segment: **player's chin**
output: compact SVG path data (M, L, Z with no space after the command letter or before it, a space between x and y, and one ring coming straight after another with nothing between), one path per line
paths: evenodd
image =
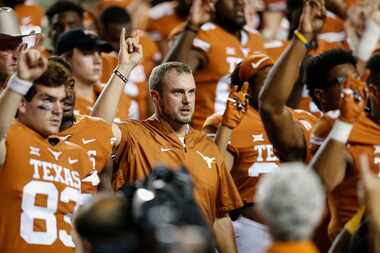
M61 124L61 122L50 122L50 125L49 123L48 129L47 129L50 134L55 134L59 132Z
M101 74L100 72L92 72L92 73L87 76L86 75L87 82L92 83L96 83L100 80Z
M190 116L185 116L177 117L177 121L183 124L190 124L192 119L192 118L191 114Z
M239 17L235 19L235 23L234 24L236 29L243 29L243 28L246 24L246 22L245 17Z

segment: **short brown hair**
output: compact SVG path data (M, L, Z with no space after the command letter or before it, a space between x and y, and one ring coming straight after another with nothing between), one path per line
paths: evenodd
M174 69L178 74L186 73L188 74L192 74L192 72L191 67L187 64L180 62L169 62L158 65L154 68L153 69L150 76L149 81L149 89L150 91L154 90L159 92L160 94L162 90L162 81L165 76L167 72Z
M71 67L62 57L54 56L48 59L48 65L47 69L39 78L35 80L33 85L25 96L26 101L31 101L36 93L37 92L35 86L40 85L48 87L58 87L64 85L70 85L71 76L72 72Z

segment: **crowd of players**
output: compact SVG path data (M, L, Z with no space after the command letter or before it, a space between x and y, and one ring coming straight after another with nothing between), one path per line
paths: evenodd
M134 252L307 253L380 252L380 48L380 0L188 0L156 1L142 0L54 1L45 9L35 1L0 1L0 252L109 253Z

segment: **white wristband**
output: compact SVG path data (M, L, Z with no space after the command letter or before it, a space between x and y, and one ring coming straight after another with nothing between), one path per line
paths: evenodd
M34 83L29 81L23 80L17 77L16 74L13 74L11 78L9 79L8 83L9 89L23 96L26 95L30 88L31 88L33 84Z
M334 124L332 129L329 135L330 138L340 142L342 143L346 143L349 138L353 125L349 123L337 119Z
M363 61L367 61L370 57L373 51L376 47L378 41L380 37L380 26L370 19L369 18L366 22L366 29L361 40L359 45L358 46L357 57Z

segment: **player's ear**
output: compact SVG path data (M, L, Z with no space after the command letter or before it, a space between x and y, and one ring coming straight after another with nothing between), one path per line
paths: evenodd
M82 239L83 253L88 253L92 252L92 247L89 241L85 239L83 241Z
M319 103L322 103L324 98L324 91L320 89L315 89L313 93L315 94L313 94L316 99Z
M154 104L154 105L158 106L160 102L160 96L159 92L155 90L151 90L150 93L152 100Z
M22 98L22 99L18 107L18 113L25 113L26 111L26 102L25 98Z
M367 86L368 88L368 97L376 97L377 89L375 85L371 83Z

